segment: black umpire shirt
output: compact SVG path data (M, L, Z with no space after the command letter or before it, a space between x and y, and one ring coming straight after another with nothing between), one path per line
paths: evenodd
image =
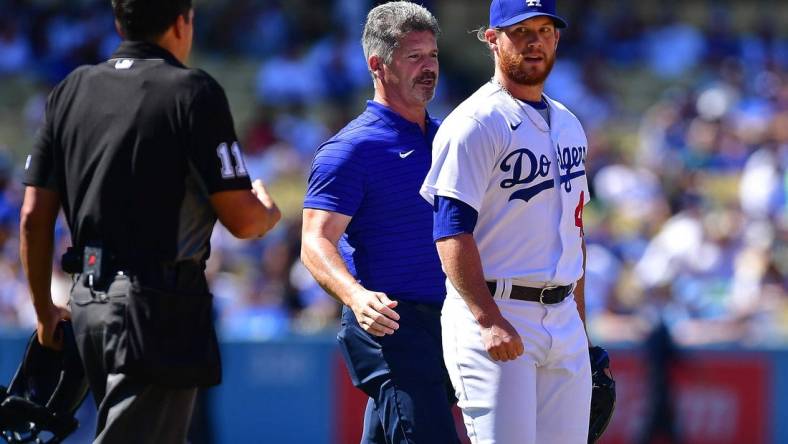
M220 191L250 189L251 185L237 140L226 96L220 85L206 72L185 67L171 53L152 43L126 41L121 44L111 59L98 65L79 67L52 91L47 104L45 121L25 166L25 185L49 188L59 193L75 247L81 248L87 245L101 246L120 263L151 263L187 260L205 261L209 254L209 239L217 217L208 200L209 195Z

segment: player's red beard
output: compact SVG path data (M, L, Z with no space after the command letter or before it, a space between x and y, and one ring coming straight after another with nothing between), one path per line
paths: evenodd
M555 52L552 56L542 52L541 55L545 63L545 69L540 69L531 65L524 65L525 57L523 54L508 52L499 48L499 65L502 71L511 81L523 85L531 86L543 84L549 75L553 67L555 60Z

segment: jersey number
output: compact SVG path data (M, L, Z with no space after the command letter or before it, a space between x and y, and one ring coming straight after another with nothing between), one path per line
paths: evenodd
M583 211L584 209L584 191L581 191L578 205L575 210L575 224L580 230L580 237L584 237Z
M229 149L227 144L223 143L217 147L217 155L221 162L221 176L226 179L240 177L246 177L248 174L241 150L237 142L234 142ZM235 166L234 168L231 159L231 154L234 159Z

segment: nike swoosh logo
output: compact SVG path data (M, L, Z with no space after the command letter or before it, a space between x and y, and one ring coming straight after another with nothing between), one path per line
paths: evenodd
M401 152L399 153L399 157L402 159L404 159L411 155L414 151L415 153L415 149L414 149L407 152Z
M522 121L519 122L519 123L515 125L516 124L510 123L510 128L513 130L511 131L515 131L519 128L522 123Z

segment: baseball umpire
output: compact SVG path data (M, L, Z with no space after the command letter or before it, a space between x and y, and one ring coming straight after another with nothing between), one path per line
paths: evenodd
M584 255L583 209L589 199L585 167L588 142L580 122L566 107L543 94L544 83L552 69L564 20L556 14L555 0L493 0L490 6L490 27L480 30L479 38L491 50L495 61L494 77L454 110L444 122L435 138L432 166L420 192L435 208L435 238L444 269L450 283L442 314L445 359L472 443L576 444L587 443L592 388L588 338L584 326Z
M445 295L444 277L432 239L432 212L419 195L419 187L430 166L431 145L439 124L426 113L426 106L434 94L438 77L437 21L424 7L401 0L380 5L369 12L362 41L375 89L374 100L367 102L367 110L319 148L314 158L304 204L302 260L324 289L345 305L338 337L353 383L369 396L365 417L362 443L417 443L442 444L459 442L449 408L454 399L441 354L440 310Z
M216 218L240 239L263 236L281 218L278 210L260 181L250 182L224 91L208 73L185 67L192 46L193 14L191 0L112 0L116 26L124 40L111 59L97 65L78 68L53 90L47 102L45 121L25 166L25 195L21 214L20 253L38 318L38 339L44 347L59 348L55 326L70 313L53 305L50 292L54 223L62 205L74 245L63 258L63 268L75 275L69 306L77 344L99 412L95 443L184 443L197 388L220 383L221 369L212 316L212 300L203 270L210 251L209 240Z

